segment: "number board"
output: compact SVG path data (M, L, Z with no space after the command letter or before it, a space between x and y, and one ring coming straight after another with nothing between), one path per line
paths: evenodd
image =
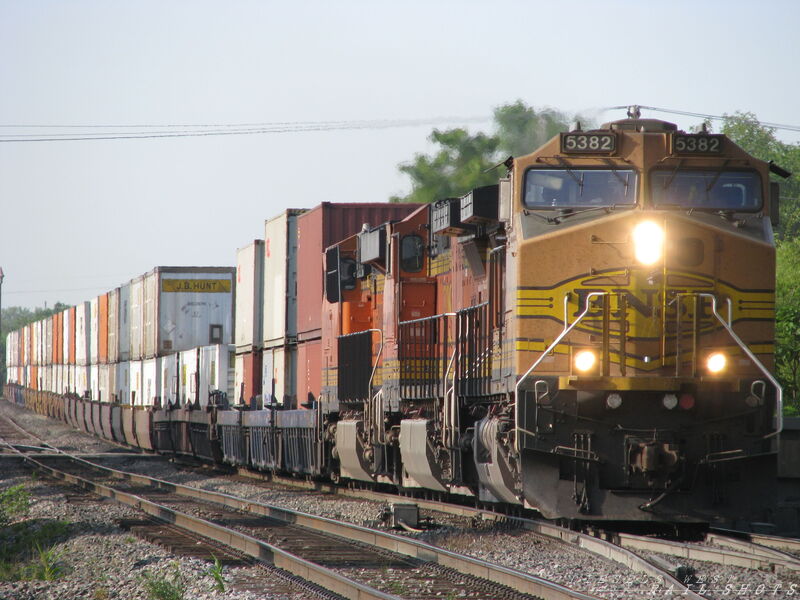
M574 133L561 133L561 153L589 154L613 154L616 150L616 135L613 133L592 133L574 132Z
M702 155L717 154L722 153L723 141L724 136L719 134L673 134L671 137L671 154L698 154Z

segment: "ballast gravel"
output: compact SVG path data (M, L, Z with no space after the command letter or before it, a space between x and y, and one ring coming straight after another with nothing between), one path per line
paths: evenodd
M280 592L272 595L267 587L262 593L236 590L236 581L245 581L258 575L253 567L225 567L223 573L229 585L224 593L214 590L215 580L207 573L212 564L202 560L176 556L163 548L135 537L115 524L119 519L135 519L141 516L136 511L108 500L100 502L69 502L65 488L31 476L29 471L5 467L0 475L0 491L17 484L23 484L32 497L28 514L15 519L39 524L55 521L67 522L66 532L52 547L63 574L53 581L30 581L0 582L0 600L59 600L85 598L95 600L149 600L144 581L146 575L173 581L177 570L180 579L186 586L185 598L199 600L224 599L241 600L297 600L307 597L300 589L295 593Z

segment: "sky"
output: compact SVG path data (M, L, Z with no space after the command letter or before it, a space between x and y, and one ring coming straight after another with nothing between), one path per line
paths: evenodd
M396 167L433 148L427 139L433 128L462 127L490 132L493 108L520 100L531 106L587 114L602 122L625 117L625 111L606 108L636 104L716 115L748 110L764 121L800 125L797 112L800 3L793 1L580 1L334 1L73 1L0 0L0 266L3 270L2 305L32 307L89 300L159 265L235 265L236 249L264 236L264 221L289 208L310 208L322 202L379 202L410 191L410 182ZM262 134L78 141L17 141L33 133L51 138L85 133L180 132L192 125L227 125L265 123ZM668 119L687 129L700 119L644 111L642 116ZM797 143L797 134L778 130L779 140Z

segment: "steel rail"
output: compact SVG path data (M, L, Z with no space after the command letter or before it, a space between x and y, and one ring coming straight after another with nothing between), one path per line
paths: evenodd
M46 473L53 477L79 486L92 492L137 509L144 513L220 543L248 555L255 559L275 566L342 596L355 600L402 600L397 596L388 594L352 580L322 566L296 556L282 549L243 533L188 514L177 511L134 494L126 492L61 471L29 456L23 456L24 460L36 469ZM92 463L63 453L58 458L68 457L77 462L89 464L92 468L104 468ZM144 482L149 479L142 476L133 479Z
M694 543L684 543L620 533L615 535L621 547L639 551L653 551L686 559L710 562L716 564L741 567L750 569L774 571L783 570L787 572L800 573L800 559L778 551L770 551L766 548L759 549L752 544L714 534L706 535L706 542L729 546L728 549Z
M494 520L504 520L518 524L524 529L551 539L571 545L624 566L635 572L646 574L661 582L665 589L679 589L681 597L691 600L704 600L703 596L689 589L686 584L669 573L629 550L609 541L578 532L550 523L527 518L505 515L490 511L453 504L449 504L425 499L411 498L420 508L461 516L478 516ZM346 496L383 501L396 501L398 496L381 492L347 489L326 484L302 482L281 477L273 477L272 480L291 486L298 487ZM245 476L252 476L252 474L239 468L239 473Z
M746 540L759 546L765 547L795 554L800 554L800 538L790 538L772 535L745 532L720 528L712 528L710 532L724 535L729 539L734 538Z
M132 483L148 485L168 491L180 496L216 503L223 506L301 526L314 531L344 538L452 569L464 574L482 578L492 582L507 586L521 593L537 596L545 600L597 600L596 596L582 593L542 578L443 549L412 539L322 517L240 498L228 494L199 489L146 476L110 468L71 455L62 455L54 458L68 458ZM279 554L295 557L281 550L237 532L231 532L237 536L242 535L247 539L238 545L230 544L234 548L246 551L253 548L253 542L269 548L277 559ZM373 596L349 596L339 588L334 589L323 583L276 562L276 565L345 596L361 598L397 598L389 595ZM217 540L207 532L226 528L192 517L201 523L198 533ZM145 505L154 503L134 496ZM160 510L170 510L160 505L155 505Z

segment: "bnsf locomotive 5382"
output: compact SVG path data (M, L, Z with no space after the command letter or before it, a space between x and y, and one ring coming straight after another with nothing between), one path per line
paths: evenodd
M133 443L245 465L312 476L430 490L534 508L547 517L592 520L686 522L769 520L782 411L781 389L773 375L775 256L772 228L777 218L777 191L769 183L770 165L750 156L723 135L682 132L666 121L630 118L593 130L562 133L532 154L507 160L508 176L497 184L428 205L350 205L324 221L337 204L284 213L278 236L253 247L263 260L263 297L252 314L263 312L263 329L247 355L252 376L232 390L208 375L194 386L180 385L182 355L156 350L154 356L170 365L151 393L133 401L121 391L99 402L79 399L62 385L46 398L18 387L15 395L72 421L90 404L109 417L143 424ZM10 359L10 373L24 374L22 351ZM18 375L9 378L24 387L37 387ZM268 328L278 321L280 333L269 340Z

